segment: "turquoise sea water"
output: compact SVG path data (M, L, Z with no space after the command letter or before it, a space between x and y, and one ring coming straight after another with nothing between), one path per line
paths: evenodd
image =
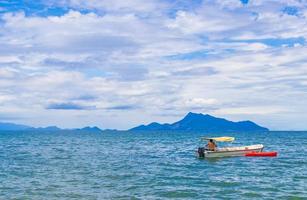
M39 133L1 132L0 137L0 199L167 199L171 198L180 199L307 199L307 132L276 132L252 134L228 134L228 136L236 136L236 142L232 145L264 144L266 151L275 150L279 152L278 158L241 157L214 160L198 159L193 154L199 143L199 138L203 134L195 133L68 133L63 132L55 133Z

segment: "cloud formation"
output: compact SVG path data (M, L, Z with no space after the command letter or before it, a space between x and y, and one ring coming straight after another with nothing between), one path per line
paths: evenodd
M70 0L52 1L47 0L34 3L3 2L0 8L0 114L4 119L15 119L19 122L40 126L54 124L64 127L74 127L84 125L98 125L104 128L129 128L135 125L152 121L171 122L190 111L207 113L235 120L250 119L272 129L306 129L306 122L307 74L306 44L307 32L307 10L305 1L287 1L259 0L241 1L237 0L225 1L192 1L188 4L184 1L142 1L138 0L118 1L88 1Z
M67 103L52 103L50 104L45 108L50 109L67 110L85 110L94 109L94 107L84 106L77 104L69 102L65 102Z

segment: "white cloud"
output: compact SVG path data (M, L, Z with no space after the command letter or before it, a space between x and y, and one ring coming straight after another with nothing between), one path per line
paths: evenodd
M183 103L185 104L180 106L182 107L186 107L188 109L194 109L192 108L201 109L209 107L207 106L217 105L217 103L218 103L216 99L212 98L204 99L206 98L190 98L192 99L188 99Z
M283 108L271 106L256 106L254 107L244 107L230 108L220 109L214 112L215 113L221 115L260 115L277 114L288 111Z
M211 38L217 38L222 37L221 33L235 29L248 24L247 20L252 17L246 15L242 17L247 17L239 21L238 18L243 16L233 16L228 11L222 12L222 8L210 6L205 5L200 9L198 9L196 13L192 13L185 11L178 11L175 20L169 20L169 23L166 25L170 28L176 29L181 31L185 34L200 34L204 33ZM234 15L236 14L231 13Z
M306 16L291 16L282 13L283 6L290 4L298 6L302 14L307 10L295 2L252 1L247 5L243 5L238 1L218 1L214 2L204 1L202 5L193 9L177 10L169 4L153 1L86 1L72 0L61 2L57 5L67 6L74 9L60 16L26 16L23 12L2 14L0 35L0 108L3 116L12 116L16 114L20 117L19 121L40 126L52 124L68 127L96 124L104 128L129 128L135 125L152 121L172 122L189 111L204 112L243 120L249 118L262 122L264 126L275 127L279 118L293 120L297 118L306 119L306 104L302 99L307 99L306 88L306 43L297 41L290 45L273 45L258 39L284 39L298 37L306 38ZM81 13L80 8L88 9L88 13ZM284 128L295 128L289 123ZM58 109L47 109L51 105ZM64 110L65 106L75 109ZM291 116L287 116L287 111L291 111ZM168 15L174 11L175 16Z
M3 78L13 78L14 76L14 71L11 69L4 68L0 68L0 76L1 80Z
M222 8L233 9L242 8L243 6L243 5L240 0L216 0L216 3L222 7ZM210 2L211 1L207 1L207 3L205 0L205 4L209 4Z

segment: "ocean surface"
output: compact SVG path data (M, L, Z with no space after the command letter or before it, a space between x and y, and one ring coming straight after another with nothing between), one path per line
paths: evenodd
M64 132L42 133L0 132L0 199L140 199L307 199L307 132L277 132L245 134L227 134L227 136L234 136L237 140L231 145L265 144L265 151L278 151L278 157L274 158L246 157L239 157L208 160L195 158L194 152L200 143L200 133L97 133Z

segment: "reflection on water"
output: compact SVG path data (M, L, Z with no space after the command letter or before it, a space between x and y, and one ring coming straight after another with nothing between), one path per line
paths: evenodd
M223 158L205 158L205 160L209 163L216 163L222 160L231 159L235 158L233 157L225 157Z

